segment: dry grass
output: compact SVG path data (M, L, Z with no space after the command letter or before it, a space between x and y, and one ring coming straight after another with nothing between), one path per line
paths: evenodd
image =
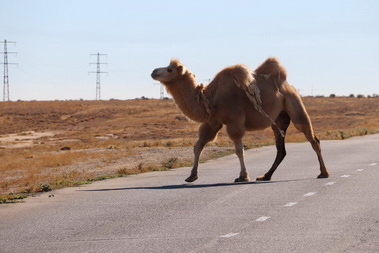
M3 194L30 193L89 182L93 180L154 170L168 169L174 167L188 165L192 159L191 147L196 141L198 123L186 121L171 100L138 100L91 101L5 102L0 103L0 175L0 191L3 201L10 198ZM352 136L369 134L379 132L379 98L317 98L305 97L304 102L311 117L316 134L322 139L344 139ZM253 147L274 143L271 128L258 132L249 132L245 138L246 147ZM218 138L206 155L205 159L216 156L221 152L230 152L232 145L223 129ZM305 141L304 136L291 125L288 131L287 142ZM12 138L5 139L11 134L18 134ZM71 150L60 150L68 146ZM36 133L45 133L37 137Z

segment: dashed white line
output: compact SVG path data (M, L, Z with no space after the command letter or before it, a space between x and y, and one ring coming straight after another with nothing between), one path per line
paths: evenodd
M271 218L267 216L263 216L255 220L257 221L262 222L267 220Z
M302 196L307 197L312 196L316 194L318 192L310 192L305 194Z
M327 187L328 186L335 184L335 182L330 182L326 183Z
M236 236L240 234L241 233L230 233L225 235L219 236L222 238L228 238Z
M297 204L299 202L290 202L286 204L285 203L284 207L291 207Z
M352 175L345 175L347 174L343 175L340 177L347 178L351 176Z
M375 166L379 164L377 163L373 163L369 164L369 166Z
M364 169L358 169L355 171L359 172L364 171Z

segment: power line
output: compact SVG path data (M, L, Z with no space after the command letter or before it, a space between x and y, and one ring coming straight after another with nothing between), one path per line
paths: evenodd
M103 73L107 73L109 72L104 72L100 71L100 65L103 64L108 64L106 63L101 63L100 60L100 56L107 56L107 54L102 54L98 53L96 54L91 54L91 56L96 55L97 57L97 62L95 63L88 63L91 64L96 64L97 66L97 68L96 72L88 72L91 73L96 73L96 100L100 100L101 98L101 92L100 79L100 75Z
M5 40L2 42L0 42L4 44L4 51L0 53L3 53L4 55L4 60L2 64L4 65L4 69L3 86L3 101L10 101L9 90L9 84L8 65L10 64L17 65L17 63L9 63L8 60L8 54L17 54L17 52L8 52L7 49L7 45L8 43L15 44L17 43L15 42Z

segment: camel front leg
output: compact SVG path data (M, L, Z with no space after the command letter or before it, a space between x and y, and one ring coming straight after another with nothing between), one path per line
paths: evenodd
M222 128L222 124L221 124L217 122L210 122L208 123L202 123L199 128L199 138L194 147L194 161L193 168L192 168L190 176L184 181L189 182L193 182L197 180L198 178L198 167L201 153L206 144L211 141L214 140L217 135L218 131Z
M242 140L245 133L245 130L242 122L235 121L234 124L227 125L227 131L228 135L235 145L235 152L240 162L240 168L241 168L239 177L235 179L235 182L246 182L250 180L245 164L244 159L244 148Z
M246 182L250 181L250 179L245 165L244 158L244 149L242 139L235 141L235 152L238 158L239 158L241 171L240 172L240 176L234 180L236 181L234 182Z
M198 168L200 156L203 149L207 142L203 139L199 138L194 147L194 161L193 168L192 168L190 176L186 179L184 180L187 182L193 182L197 180L198 178Z

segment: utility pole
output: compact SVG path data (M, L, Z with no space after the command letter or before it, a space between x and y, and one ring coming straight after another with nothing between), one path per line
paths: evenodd
M101 95L100 78L100 74L104 73L108 73L109 72L104 72L100 71L100 65L103 64L108 64L106 63L101 63L100 60L100 56L107 56L107 54L102 54L98 53L96 54L91 54L91 56L96 55L97 57L97 62L95 63L89 63L90 65L92 64L96 64L97 66L97 68L96 72L88 72L91 73L96 73L96 100L101 100Z
M15 65L18 63L9 63L8 60L8 54L18 54L15 52L8 52L7 49L7 44L9 43L16 44L16 42L12 42L10 41L4 40L4 42L0 42L4 44L4 51L0 53L3 53L4 55L4 60L2 64L4 65L4 69L3 88L3 101L10 101L9 92L9 83L8 66L9 64L13 64Z

